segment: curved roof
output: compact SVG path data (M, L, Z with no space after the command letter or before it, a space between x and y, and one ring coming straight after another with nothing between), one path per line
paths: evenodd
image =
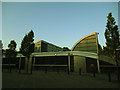
M43 40L40 40L34 43L35 44L41 42Z
M74 44L71 50L72 52L76 46L82 41L87 38L94 35L97 35L97 32L95 32L90 34L89 34L83 37Z

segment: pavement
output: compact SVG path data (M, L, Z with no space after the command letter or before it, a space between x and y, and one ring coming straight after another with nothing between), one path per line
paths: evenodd
M97 74L95 75L97 76L93 77L92 73L85 73L81 75L78 74L80 73L70 72L70 74L66 73L68 72L61 71L58 73L54 71L48 71L46 74L44 71L34 70L32 74L28 74L24 73L24 71L23 70L21 74L17 73L19 72L13 71L10 73L7 72L7 70L2 73L2 86L3 90L5 88L119 88L120 90L120 82L117 82L117 76L113 74L112 76L111 74L111 82L108 81L108 75L106 74Z

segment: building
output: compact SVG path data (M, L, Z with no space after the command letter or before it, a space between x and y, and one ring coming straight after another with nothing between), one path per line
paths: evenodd
M97 56L98 50L98 42L97 33L96 32L88 35L87 35L76 42L72 48L71 51L81 51L85 52L96 53L96 57ZM95 67L95 71L98 72L99 71L100 72L99 68L100 70L99 66L96 65L99 65L98 56L97 58L93 58L92 56L92 58L86 55L86 57L82 56L74 56L74 71L78 72L80 67L83 71L84 72L90 72L90 67L92 63Z
M80 68L83 73L90 72L91 72L91 66L94 66L94 70L97 72L101 72L103 68L103 66L110 65L114 66L116 64L114 60L112 58L102 55L98 55L98 39L96 31L95 33L94 33L87 35L76 42L72 48L71 51L62 51L62 48L55 45L49 43L42 40L35 42L35 50L34 54L33 52L29 61L29 65L31 68L31 65L34 69L37 68L38 68L42 70L45 68L51 69L59 69L64 70L66 69L73 72L79 72L79 70ZM19 54L17 55L19 62L23 62L24 63L19 63L19 66L20 64L23 68L25 66L25 62L24 58L26 58L21 54ZM21 60L23 61L20 61Z
M35 50L33 51L38 52L53 52L62 51L62 48L47 42L42 40L38 40L40 41L35 42Z

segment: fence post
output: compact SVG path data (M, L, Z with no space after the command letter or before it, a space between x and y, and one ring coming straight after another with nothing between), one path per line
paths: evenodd
M111 81L111 74L112 73L108 72L108 79L110 83Z
M120 72L118 70L118 82L120 82Z
M68 76L70 74L69 67L68 68Z
M81 68L79 68L79 75L81 75Z
M11 72L12 66L10 64L10 74Z
M57 72L59 75L59 68L57 68Z
M45 74L47 74L47 67L45 67Z
M93 70L93 77L95 77L95 70Z

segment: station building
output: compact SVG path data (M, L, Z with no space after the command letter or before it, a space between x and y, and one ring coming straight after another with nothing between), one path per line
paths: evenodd
M87 35L76 42L72 48L71 51L63 51L62 48L50 43L46 42L42 40L35 42L35 52L31 55L34 57L33 62L33 66L38 67L36 66L40 66L42 70L42 67L47 66L45 67L49 66L57 68L58 67L62 69L63 68L68 67L69 69L69 71L79 72L79 69L80 67L83 73L90 72L91 72L91 66L92 64L95 68L95 71L98 72L100 72L101 66L108 65L115 65L115 63L113 59L109 57L101 55L98 55L98 39L97 32L93 33L92 33L88 35Z
M62 51L62 48L53 44L47 42L43 40L38 40L40 41L35 42L35 48L34 52L55 52Z
M35 47L34 54L33 52L29 61L29 65L31 68L31 65L34 69L39 67L41 70L46 67L51 68L57 69L58 68L62 70L63 69L69 69L69 71L74 72L79 72L79 70L80 68L83 73L91 72L91 65L94 66L95 71L97 72L101 72L102 68L102 66L107 65L113 65L113 67L116 63L114 62L116 61L111 58L103 55L99 55L98 52L99 51L98 44L98 36L97 32L95 32L87 35L76 42L73 46L71 50L72 51L63 51L63 48L60 47L55 45L42 40L35 42ZM18 57L20 62L25 62L24 58L25 58L22 54L18 54L17 57ZM26 66L24 65L26 64L22 65L20 66ZM20 61L21 60L23 61Z

